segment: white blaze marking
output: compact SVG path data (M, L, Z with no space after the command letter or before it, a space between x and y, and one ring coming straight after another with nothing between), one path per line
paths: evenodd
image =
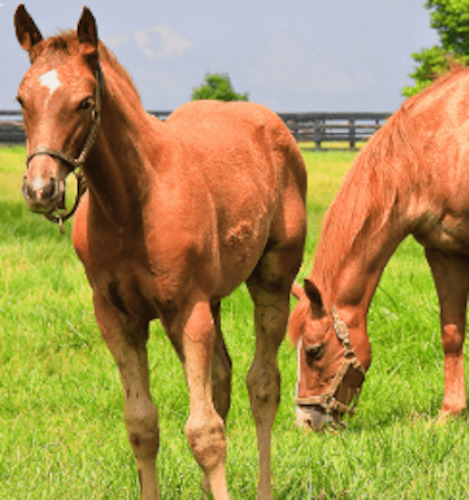
M39 78L41 85L49 89L49 95L52 95L53 93L61 84L58 78L57 72L55 69L49 71L45 73Z

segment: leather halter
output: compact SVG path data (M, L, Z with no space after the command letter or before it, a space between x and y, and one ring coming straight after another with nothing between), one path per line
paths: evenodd
M338 371L334 377L326 392L322 394L303 398L297 397L295 403L299 406L318 406L324 409L328 414L334 411L340 414L348 413L352 416L355 411L355 407L358 402L360 391L360 386L353 398L353 405L350 406L336 399L336 395L340 385L350 370L355 370L364 380L365 376L365 371L351 346L349 332L346 324L340 318L334 306L332 306L332 313L334 324L334 330L344 351L344 359Z
M62 233L63 231L63 222L70 218L75 212L83 195L86 191L87 187L87 183L82 168L95 141L99 131L101 115L101 102L103 87L103 78L100 64L98 60L97 66L96 77L97 85L94 98L95 104L91 111L92 124L80 153L76 159L65 152L42 146L34 148L27 157L26 164L27 170L33 158L40 155L46 155L59 160L65 163L69 170L68 174L73 173L77 180L77 191L75 201L73 206L69 211L62 214L55 210L43 214L47 219L55 223L59 223Z

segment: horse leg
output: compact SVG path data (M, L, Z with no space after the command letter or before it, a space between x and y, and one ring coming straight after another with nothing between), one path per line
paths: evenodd
M280 398L280 374L277 362L278 349L285 335L289 312L289 297L291 285L297 268L291 265L292 261L289 253L271 251L262 258L255 271L247 283L254 305L256 342L255 355L247 377L247 383L252 413L255 421L258 441L259 466L258 499L272 499L271 478L271 433ZM296 260L301 262L301 252Z
M211 305L211 310L215 326L215 335L213 356L212 363L212 396L213 402L216 412L220 415L224 422L226 422L226 418L230 408L231 396L231 387L232 363L223 338L221 329L220 310L220 302ZM208 481L208 477L204 475L204 479L201 486L208 496L210 492L210 485Z
M232 363L223 338L221 329L220 312L220 302L211 305L211 310L215 325L215 336L213 357L212 366L212 392L213 402L216 410L225 422L230 408L231 394Z
M120 373L125 397L124 415L129 439L136 461L140 484L142 500L152 500L159 499L159 494L156 470L156 461L159 445L158 416L156 408L151 401L146 344L148 337L148 325L141 325L125 320L105 298L95 292L94 297L95 314L104 339L110 351L114 358Z
M463 346L465 334L467 293L469 289L468 275L469 269L469 261L453 256L448 257L436 250L426 248L426 256L432 271L439 299L441 315L442 344L444 353L444 374L445 379L444 396L441 408L442 415L456 414L466 409L466 397L463 362Z
M226 453L226 444L225 429L223 419L216 411L212 396L212 361L214 354L214 345L221 344L216 338L216 331L214 319L209 302L202 299L193 302L186 311L181 311L177 314L173 313L164 318L165 327L182 361L190 395L190 414L185 429L186 435L194 456L204 473L203 485L209 488L216 500L229 499L225 471ZM220 398L215 398L221 412L227 413L228 407L225 395L225 402Z

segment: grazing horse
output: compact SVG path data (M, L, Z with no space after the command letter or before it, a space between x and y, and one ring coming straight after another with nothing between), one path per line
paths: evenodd
M385 266L401 241L410 234L423 246L434 278L440 305L445 387L440 415L457 414L467 408L463 368L463 344L465 333L466 303L469 286L469 125L467 106L469 94L469 69L456 69L420 94L405 101L401 107L374 136L357 157L325 217L312 272L304 287L295 284L292 292L300 299L291 315L289 331L298 351L297 414L299 424L318 429L329 423L335 424L344 413L353 413L353 407L371 360L371 354L366 322L369 306Z
M124 415L130 443L136 459L143 499L159 498L155 463L159 444L158 415L150 395L146 344L150 319L159 318L183 365L190 396L190 414L185 429L192 451L204 474L204 486L218 499L228 498L225 470L226 452L225 423L230 404L231 362L220 330L220 300L246 281L255 308L256 350L246 381L258 437L259 465L258 498L271 498L270 449L271 430L280 398L280 377L276 356L288 322L290 288L301 262L305 235L305 206L306 174L300 151L280 118L262 106L249 103L192 102L175 111L164 123L145 113L132 80L98 38L95 19L86 6L75 30L45 40L22 4L14 14L18 43L29 53L31 65L19 87L18 99L22 106L27 137L28 157L23 192L31 210L59 219L64 202L64 182L69 171L81 171L89 187L78 208L73 229L73 243L92 288L95 313L103 337L120 371L125 397Z

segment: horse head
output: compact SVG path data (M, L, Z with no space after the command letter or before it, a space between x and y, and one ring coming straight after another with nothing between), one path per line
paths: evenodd
M95 19L85 6L76 32L65 33L61 36L44 40L35 23L23 5L19 5L15 13L15 25L17 38L22 48L28 52L31 64L18 89L17 99L22 108L28 150L27 165L22 191L30 209L52 217L56 211L65 208L65 182L67 175L80 169L98 133L101 91L101 80L98 53L98 40Z
M292 292L299 300L291 316L289 326L289 335L297 347L298 355L297 410L297 422L299 426L320 430L329 425L342 425L341 418L346 413L353 413L353 407L350 406L353 401L357 402L359 392L365 376L365 371L351 347L347 326L340 319L333 306L328 313L325 309L320 291L312 281L306 279L304 289L298 285L294 285Z

